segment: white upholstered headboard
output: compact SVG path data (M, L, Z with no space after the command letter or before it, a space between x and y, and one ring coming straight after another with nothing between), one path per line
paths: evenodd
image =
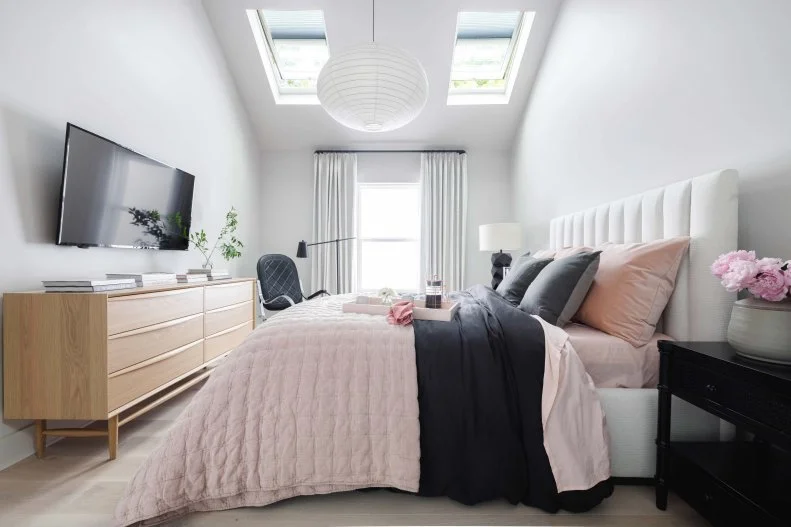
M691 237L690 250L680 268L674 293L664 313L663 332L678 340L724 340L734 295L725 291L709 270L710 264L721 254L737 248L738 212L738 172L728 169L697 177L586 210L553 219L550 224L550 249L574 246L594 247L605 242L624 243L641 242L686 235Z

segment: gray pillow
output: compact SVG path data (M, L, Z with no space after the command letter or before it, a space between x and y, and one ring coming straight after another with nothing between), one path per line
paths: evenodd
M517 260L517 263L499 285L495 291L515 306L520 303L528 287L539 274L548 264L552 262L552 258L542 259L538 259L524 255Z
M531 252L528 251L517 258L510 266L512 270L520 266L524 263L528 262L535 259L535 258L531 256Z
M519 308L525 312L539 316L551 324L562 327L574 316L584 300L592 284L599 265L599 256L601 251L580 253L551 262L545 267L528 287L520 304Z

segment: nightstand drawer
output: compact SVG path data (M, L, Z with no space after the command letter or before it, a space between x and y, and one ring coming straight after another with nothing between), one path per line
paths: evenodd
M791 439L791 399L776 393L772 393L761 386L744 381L736 376L730 377L724 372L710 370L676 357L672 364L671 382L673 393L683 398L690 396L690 401L716 413L725 412L738 414L743 418L768 427ZM713 408L709 403L714 403L717 407ZM722 416L729 419L729 414Z
M748 525L760 525L764 527L780 527L783 523L743 497L721 485L701 468L681 456L673 454L671 464L671 476L673 488L681 498L691 505L694 509L715 526Z
M682 360L674 360L672 365L671 382L674 394L681 396L688 394L693 398L700 398L724 406L728 406L734 393L739 393L738 384L733 380L712 371ZM696 403L699 401L690 401Z

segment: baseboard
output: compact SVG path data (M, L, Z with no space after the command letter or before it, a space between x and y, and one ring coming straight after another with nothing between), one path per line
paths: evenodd
M0 470L3 470L17 463L30 456L35 454L34 437L34 428L33 423L10 434L0 438ZM51 426L56 427L86 427L91 422L78 421L80 422L68 421L51 421ZM50 445L64 438L52 436L47 439L47 444Z
M24 459L34 453L33 427L31 425L0 438L0 471Z

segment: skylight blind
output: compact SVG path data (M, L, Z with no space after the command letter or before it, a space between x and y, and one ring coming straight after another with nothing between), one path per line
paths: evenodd
M460 12L458 16L458 22L457 39L481 39L504 38L511 38L520 21L521 12L515 11L513 12Z
M270 36L274 40L302 40L325 39L325 25L322 10L295 11L283 11L261 10L260 12L269 31Z

